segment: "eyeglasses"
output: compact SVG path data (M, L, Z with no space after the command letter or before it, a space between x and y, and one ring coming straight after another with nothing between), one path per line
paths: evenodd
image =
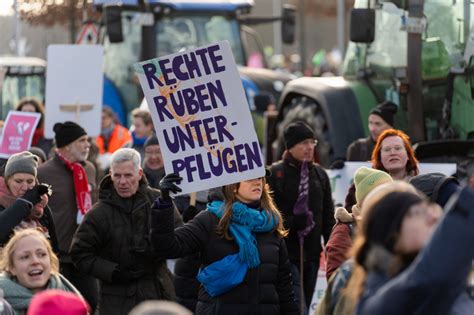
M399 153L403 151L404 150L405 150L404 146L396 146L392 147L385 147L380 150L384 153L391 153L392 149L393 151L394 149L395 153Z
M298 143L297 145L302 146L313 146L313 147L317 146L318 142L318 140L308 139Z
M161 155L161 151L159 150L148 150L150 151L145 150L145 154L148 155Z

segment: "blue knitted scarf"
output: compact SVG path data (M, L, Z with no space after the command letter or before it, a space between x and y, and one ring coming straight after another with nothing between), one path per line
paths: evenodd
M260 264L260 260L255 237L252 232L259 233L272 231L278 223L273 216L269 215L267 211L253 209L240 202L234 202L232 206L232 217L230 227L229 226L231 234L239 246L239 256L242 262L245 262L249 268L254 268ZM207 205L209 210L220 218L222 218L224 210L224 205L222 201L214 201Z
M246 205L236 201L232 206L232 216L231 223L229 227L231 234L239 246L239 253L227 256L222 259L211 264L199 272L197 278L211 296L217 296L230 290L242 282L248 269L257 267L260 263L260 260L255 237L253 233L271 232L278 223L278 220L265 211L250 208ZM207 207L209 211L222 218L224 210L224 205L222 201L212 201Z

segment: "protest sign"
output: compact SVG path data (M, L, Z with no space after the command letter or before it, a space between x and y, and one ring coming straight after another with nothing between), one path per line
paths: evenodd
M34 113L14 111L9 111L9 112L4 125L3 130L0 148L0 158L7 158L13 154L28 150L31 145L32 138L41 117L41 113Z
M368 162L345 162L345 167L338 170L326 170L330 180L332 191L333 200L335 200L335 204L340 204L344 205L344 201L350 185L352 184L354 174L359 167L365 166L371 168L371 164ZM432 173L435 172L444 174L450 176L456 173L456 163L420 163L419 165L420 174Z
M184 190L181 194L204 190L245 180L265 176L264 163L241 80L228 42L224 41L203 47L142 62L135 64L135 70L138 76L148 104L161 148L166 173L178 173L183 179L179 186Z
M87 131L88 135L94 137L100 135L103 87L103 47L99 45L49 45L48 49L46 82L45 131L45 138L50 139L54 137L53 125L58 122L73 121L79 124Z

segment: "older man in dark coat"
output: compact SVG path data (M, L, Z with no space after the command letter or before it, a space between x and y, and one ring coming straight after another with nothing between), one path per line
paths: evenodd
M159 191L149 187L140 165L140 155L135 149L118 149L112 156L110 174L103 179L100 185L99 200L87 214L75 235L71 247L71 256L78 269L99 279L100 283L100 300L98 308L101 315L111 315L128 314L133 307L145 300L159 299L172 300L175 296L171 274L167 268L165 260L156 258L152 252L149 237L150 210L154 201L159 195ZM183 224L179 213L175 212L175 226Z

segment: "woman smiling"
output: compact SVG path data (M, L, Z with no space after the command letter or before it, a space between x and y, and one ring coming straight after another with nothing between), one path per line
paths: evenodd
M416 158L408 136L402 131L394 129L387 129L378 138L372 154L372 166L373 168L387 172L395 180L408 180L410 178L419 174L418 163Z
M80 294L64 277L59 274L59 262L57 257L53 252L50 244L42 232L35 229L23 229L15 234L4 247L1 253L0 260L0 286L4 293L4 297L10 304L17 314L26 314L27 309L34 294L46 289L57 289L74 293L80 296Z

